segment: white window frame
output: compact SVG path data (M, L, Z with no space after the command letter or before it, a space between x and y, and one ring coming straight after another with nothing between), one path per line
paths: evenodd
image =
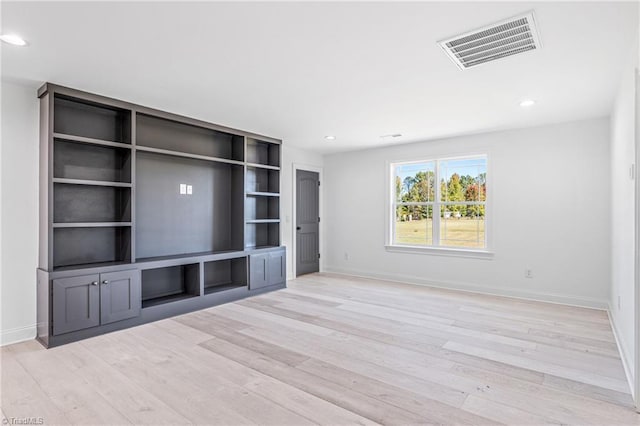
M490 169L490 163L489 152L476 152L467 154L432 156L417 160L401 161L387 161L386 166L387 189L386 194L386 226L385 247L387 251L394 252L475 258L482 259L493 259L494 253L490 247L492 226L491 211L493 186L491 183L492 173ZM435 162L436 175L435 198L434 202L414 203L418 205L432 205L434 222L432 229L434 241L439 241L440 225L440 207L445 204L463 204L472 205L481 203L475 202L441 202L441 190L439 182L440 176L440 162L449 160L480 158L485 157L487 164L485 211L485 219L484 248L469 248L432 245L411 245L394 243L396 199L395 201L395 167L399 165Z

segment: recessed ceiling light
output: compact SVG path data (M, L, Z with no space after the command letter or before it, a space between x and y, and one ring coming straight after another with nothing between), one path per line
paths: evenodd
M380 136L380 138L398 138L402 136L403 135L399 133L395 133L393 134L389 134Z
M0 40L9 44L17 46L24 46L28 43L27 42L19 36L15 34L2 34L4 35L0 35Z
M335 140L336 138L337 137L330 135L328 135L324 137L327 140Z
M524 99L526 100L522 100L519 105L522 107L528 107L532 106L536 103L534 100L530 99Z

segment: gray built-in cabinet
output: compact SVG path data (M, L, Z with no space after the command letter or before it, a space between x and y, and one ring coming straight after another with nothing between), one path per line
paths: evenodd
M40 243L38 277L38 340L49 347L199 309L284 287L286 279L285 250L280 244L280 187L281 141L47 83L37 92L40 99Z

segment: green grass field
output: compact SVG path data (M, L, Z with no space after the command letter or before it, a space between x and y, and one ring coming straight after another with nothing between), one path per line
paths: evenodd
M478 220L468 219L442 219L440 230L440 245L444 246L474 248L480 248L484 246L484 235L485 223L483 219ZM395 243L399 244L418 245L432 245L432 220L418 220L416 221L396 221Z

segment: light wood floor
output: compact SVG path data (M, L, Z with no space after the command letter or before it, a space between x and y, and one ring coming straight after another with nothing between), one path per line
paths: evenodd
M314 274L289 282L288 289L48 350L33 341L2 348L2 414L8 418L42 417L46 423L109 424L269 424L273 425L338 424L578 424L601 425L640 424L640 417L634 410L606 312L326 274Z

